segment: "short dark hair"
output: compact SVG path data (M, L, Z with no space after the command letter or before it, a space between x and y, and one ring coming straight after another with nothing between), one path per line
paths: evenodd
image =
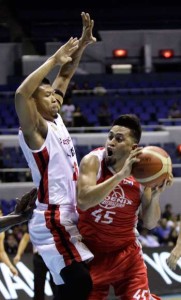
M50 85L50 83L49 79L45 77L45 79L44 77L41 83L41 85L44 84Z
M130 129L133 137L138 144L141 138L142 131L140 121L138 117L134 114L125 114L120 116L114 120L112 126L119 125L117 126L122 126Z

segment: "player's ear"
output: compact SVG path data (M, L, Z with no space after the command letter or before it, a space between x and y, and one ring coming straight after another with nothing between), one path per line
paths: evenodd
M132 150L136 149L138 146L138 144L133 144L132 146Z

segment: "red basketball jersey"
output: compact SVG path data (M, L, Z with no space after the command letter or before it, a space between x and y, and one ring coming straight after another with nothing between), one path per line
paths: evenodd
M135 241L138 234L136 228L137 226L139 209L141 202L141 197L144 190L136 180L131 176L121 181L111 193L98 205L83 212L79 209L79 221L78 226L81 233L85 240L86 244L91 250L96 251L110 252L124 247ZM113 170L107 167L105 161L105 148L99 148L90 152L89 155L94 155L98 157L100 164L97 176L97 184L98 184L113 176Z

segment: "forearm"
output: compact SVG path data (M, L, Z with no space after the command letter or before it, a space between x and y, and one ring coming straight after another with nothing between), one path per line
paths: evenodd
M9 258L6 252L5 251L1 251L3 252L0 252L0 258L1 262L2 262L7 265L10 269L13 267L14 267Z
M142 214L143 226L150 230L157 226L157 224L161 216L161 212L159 200L157 197L153 197L147 206L143 208Z
M20 242L18 247L17 254L20 258L21 257L25 250L29 242L30 238L29 239L29 234L27 233L26 232L23 236L23 237Z
M72 55L72 61L67 63L64 65L62 67L60 71L61 76L66 77L67 79L67 77L71 78L74 74L78 66L83 53L86 47L86 45L82 44L79 39L79 47Z
M22 214L12 214L14 213L10 214L9 215L0 217L0 232L2 232L8 229L13 226L27 221L28 218L27 217L24 213L24 215Z
M82 45L72 54L72 61L69 62L63 65L60 69L57 76L54 81L52 85L54 89L60 89L63 94L65 95L67 89L71 79L75 73L76 70L78 66L83 53L86 46Z
M37 69L28 76L22 83L19 87L16 92L16 94L21 94L25 96L27 98L31 97L34 92L40 84L42 81L48 74L56 65L56 61L53 56L51 57L44 62L46 63L43 64Z
M120 177L120 175L116 174L104 182L103 182L96 185L89 186L89 184L85 185L82 189L81 185L79 186L78 187L78 207L83 210L86 210L92 207L93 207L103 201L118 184L123 178Z

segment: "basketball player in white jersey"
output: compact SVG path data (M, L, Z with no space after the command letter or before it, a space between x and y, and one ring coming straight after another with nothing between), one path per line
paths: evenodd
M87 13L82 13L83 31L80 39L74 38L70 38L68 42L61 47L37 69L28 76L22 83L16 91L15 98L15 105L20 124L19 139L20 144L31 171L33 180L38 190L38 195L33 216L29 223L29 232L31 240L34 245L43 258L54 279L55 284L60 286L56 299L67 300L74 298L80 300L86 299L92 287L92 281L86 263L93 258L93 255L81 241L81 236L77 228L78 214L76 210L76 183L78 175L78 169L76 156L73 144L70 136L59 114L59 105L55 96L55 89L59 91L59 96L63 96L80 60L82 54L87 45L96 41L92 34L94 22ZM61 67L60 72L51 86L48 80L44 78L58 65Z

